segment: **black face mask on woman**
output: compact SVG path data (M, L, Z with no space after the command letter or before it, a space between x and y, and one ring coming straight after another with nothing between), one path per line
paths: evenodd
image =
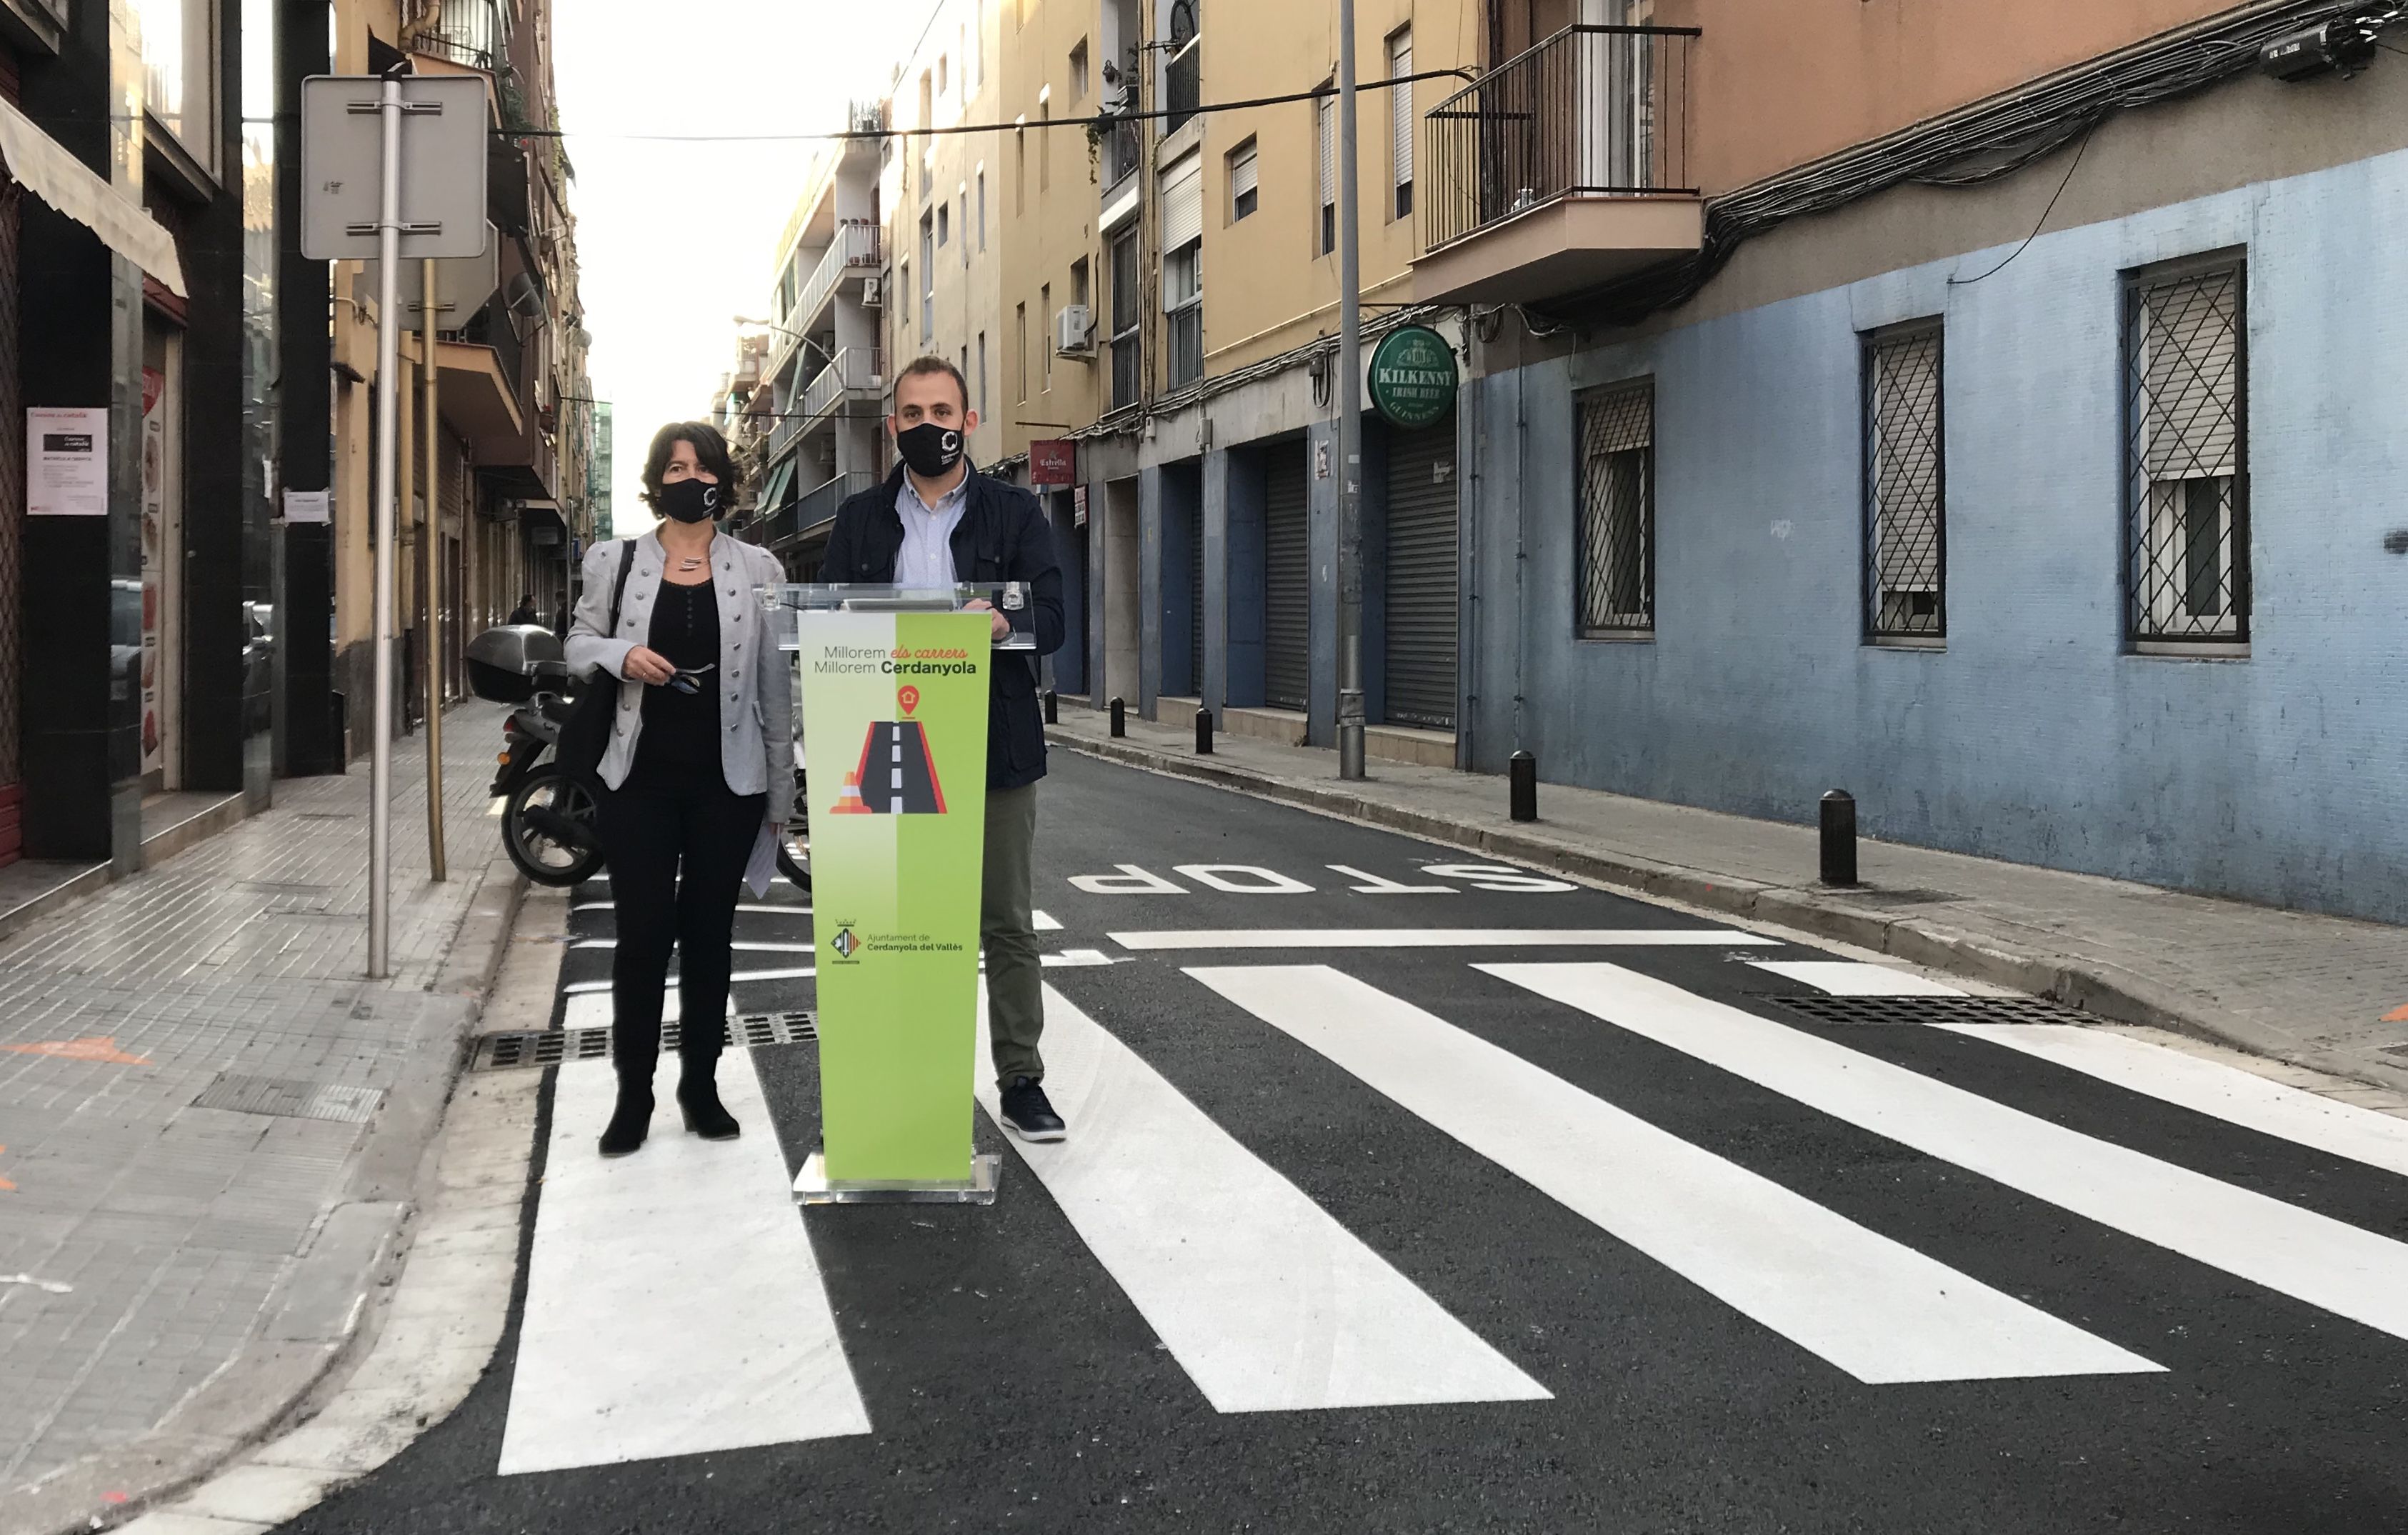
M933 478L949 472L963 457L963 438L959 430L927 421L899 433L895 439L905 463L915 473L924 478Z
M664 515L684 524L694 524L717 518L722 512L721 487L693 477L662 485L654 503Z

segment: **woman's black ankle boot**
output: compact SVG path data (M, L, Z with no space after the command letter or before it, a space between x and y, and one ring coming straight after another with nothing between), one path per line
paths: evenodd
M623 1156L637 1151L645 1141L655 1102L648 1076L642 1079L621 1075L614 1112L599 1140L599 1153L606 1157Z
M740 1124L725 1110L717 1094L714 1077L715 1062L686 1063L676 1095L689 1130L709 1140L733 1140L740 1135Z

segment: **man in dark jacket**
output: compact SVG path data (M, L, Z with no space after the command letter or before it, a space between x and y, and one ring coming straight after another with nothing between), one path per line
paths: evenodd
M1036 653L999 650L992 653L986 811L981 922L994 1060L1005 1125L1027 1140L1059 1140L1067 1129L1043 1093L1041 971L1033 924L1031 878L1037 784L1046 768L1036 657L1059 649L1065 634L1062 578L1047 523L1030 493L981 475L965 456L964 442L977 423L960 370L939 357L922 357L897 376L891 428L903 461L882 487L850 497L838 511L820 570L820 581L935 587L1023 583L1019 608L996 610L981 599L968 606L987 611L997 641L1015 629L1033 632Z

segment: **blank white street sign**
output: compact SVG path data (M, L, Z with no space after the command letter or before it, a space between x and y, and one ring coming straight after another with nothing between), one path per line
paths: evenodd
M499 288L499 234L489 222L483 251L468 257L441 260L437 263L437 330L460 330ZM401 271L399 285L406 311L414 323L423 324L423 288L420 271L413 265ZM379 293L379 264L372 258L365 263L358 280L357 296L366 301Z
M487 238L486 208L487 87L482 76L403 76L400 257L407 260L472 257L481 253ZM301 240L304 256L312 260L366 260L378 257L381 155L379 77L324 77L305 79L302 109L301 179L303 194Z

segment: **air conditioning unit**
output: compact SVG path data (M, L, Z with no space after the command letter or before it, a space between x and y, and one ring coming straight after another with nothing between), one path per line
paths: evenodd
M1054 318L1054 342L1057 354L1068 356L1082 356L1092 352L1093 320L1088 307L1083 305L1069 305L1059 310Z
M875 277L865 277L862 283L861 301L865 308L876 308L882 307L882 289L880 278Z

